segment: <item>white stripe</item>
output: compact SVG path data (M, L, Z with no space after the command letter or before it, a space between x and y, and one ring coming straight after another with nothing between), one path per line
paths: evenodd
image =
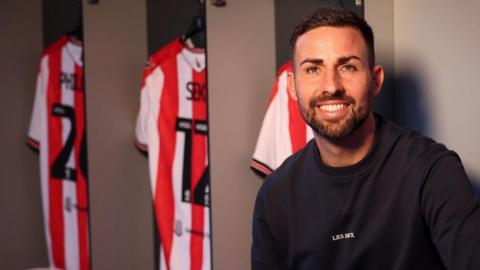
M145 88L141 91L147 95L146 104L140 104L148 106L148 111L145 115L145 119L142 118L138 121L145 121L148 135L148 144L150 180L153 200L155 198L158 164L158 160L160 160L160 139L157 122L160 110L160 99L162 95L164 82L164 75L160 68L156 68L146 79L145 84Z
M48 181L49 177L49 146L48 135L49 137L48 128L48 111L47 107L48 101L48 95L47 90L48 90L49 66L49 56L44 56L41 61L39 78L37 84L37 95L40 94L41 99L38 101L40 108L39 112L40 116L40 123L39 127L41 128L39 155L40 153L40 174L42 197L42 202L44 218L44 227L50 267L54 265L53 259L50 228L49 204L50 200L49 191L49 185Z
M202 268L203 270L207 270L211 269L211 243L212 235L210 231L210 208L208 207L204 207L204 230L205 236L203 242L203 253Z
M167 268L166 264L166 260L164 254L163 246L161 245L160 244L159 253L160 253L159 256L160 259L159 268L158 270L166 270Z
M149 95L148 90L148 86L146 83L140 91L140 109L138 113L136 123L135 130L135 134L137 142L147 147L148 151L148 134L149 136L148 129L149 129L148 125L148 118L150 114L149 112L150 108L149 103L150 101L148 97Z
M76 182L68 180L62 181L63 187L63 205L65 252L65 263L66 269L72 270L79 269L79 251L78 222L77 195ZM61 63L61 71L70 76L70 74L75 74L75 67L74 62L66 47L62 48ZM74 91L67 85L71 83L61 83L61 103L64 105L71 106L75 112L74 95ZM69 135L73 131L72 126L73 122L70 119L62 118L63 129L62 130L62 145L65 145ZM78 170L75 165L75 149L73 148L65 168L74 168Z
M204 50L199 50L198 48L195 52L190 50L186 48L183 48L180 54L191 68L197 72L201 72L205 67L206 63L205 59L206 59L205 55Z
M182 202L181 196L184 158L185 132L177 132L173 172L174 210L174 221L176 226L181 224L181 229L182 233L173 235L172 249L170 261L171 269L179 270L182 269L186 270L190 269L190 234L186 232L186 228L191 229L191 204ZM191 119L192 117L192 105L190 100L187 100L187 94L186 87L187 83L192 81L192 73L191 69L179 53L177 56L177 63L178 67L177 71L178 79L178 97L179 117Z
M305 123L306 129L306 142L310 141L314 136L314 133L312 129Z
M210 229L210 207L204 207L204 228L203 251L202 269L207 270L211 269L211 243L212 235ZM205 147L206 158L205 159L205 166L208 167L209 161L208 156L209 158L208 151L208 140L209 139L205 138L206 142ZM209 203L211 203L211 187L209 184Z
M274 107L279 117L274 120L280 122L275 125L277 128L274 135L278 152L275 156L276 157L275 164L276 169L286 158L292 154L292 149L291 136L289 128L289 119L290 117L288 107L289 96L287 86L287 71L284 71L279 77L278 85L277 102L278 102L276 107Z
M181 201L181 196L182 192L181 188L183 173L184 148L185 140L185 132L177 132L174 159L172 172L173 176L174 215L174 233L172 241L172 245L170 261L171 269L188 269L190 263L188 254L189 248L189 238L184 229L190 224L186 223L189 220L190 214L187 207Z

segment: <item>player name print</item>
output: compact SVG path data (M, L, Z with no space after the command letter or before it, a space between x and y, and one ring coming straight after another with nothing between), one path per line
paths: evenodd
M189 93L189 95L187 95L187 99L190 100L207 102L207 97L206 84L202 84L197 82L188 82L186 86L186 88Z
M65 88L66 89L74 91L83 91L83 81L82 74L73 73L61 72L60 82Z
M51 45L43 51L38 75L32 116L28 133L28 143L40 153L40 174L45 231L50 268L86 270L90 268L89 239L89 220L87 168L85 128L85 111L83 80L82 46L72 42L66 36Z
M150 177L156 219L161 242L160 265L169 270L211 270L210 194L210 181L208 151L207 95L205 65L205 54L203 49L192 49L185 47L178 38L150 57L149 66L145 69L140 94L140 106L136 126L136 144L140 150L148 152Z

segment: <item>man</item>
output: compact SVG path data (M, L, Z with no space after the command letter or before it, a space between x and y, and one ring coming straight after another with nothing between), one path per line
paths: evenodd
M294 30L291 39L293 49L293 72L288 75L289 92L298 102L302 116L315 133L314 138L300 151L290 157L266 179L257 197L253 220L252 269L263 269L480 269L480 210L475 200L473 191L458 156L441 144L385 120L372 112L373 102L382 85L384 74L383 68L375 63L372 29L365 21L349 11L329 8L319 10L303 19Z

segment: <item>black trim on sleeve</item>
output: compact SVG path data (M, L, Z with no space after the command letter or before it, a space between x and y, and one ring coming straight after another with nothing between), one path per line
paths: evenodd
M26 143L29 148L30 148L37 153L39 152L40 144L38 141L30 137L27 137Z
M147 145L141 143L137 140L135 140L135 144L136 148L140 153L146 157L148 157L148 149Z
M258 175L264 178L273 172L273 169L271 168L267 165L253 158L250 164L250 168Z

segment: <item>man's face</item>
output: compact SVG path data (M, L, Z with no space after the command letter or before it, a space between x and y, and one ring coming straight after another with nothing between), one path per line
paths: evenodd
M291 95L299 101L301 113L306 122L322 137L332 140L340 140L348 136L367 119L372 110L374 96L378 93L383 80L383 69L379 66L374 67L373 70L369 67L367 46L360 32L353 27L329 27L325 26L313 29L300 36L295 44L294 63L294 73L289 74L289 90Z

